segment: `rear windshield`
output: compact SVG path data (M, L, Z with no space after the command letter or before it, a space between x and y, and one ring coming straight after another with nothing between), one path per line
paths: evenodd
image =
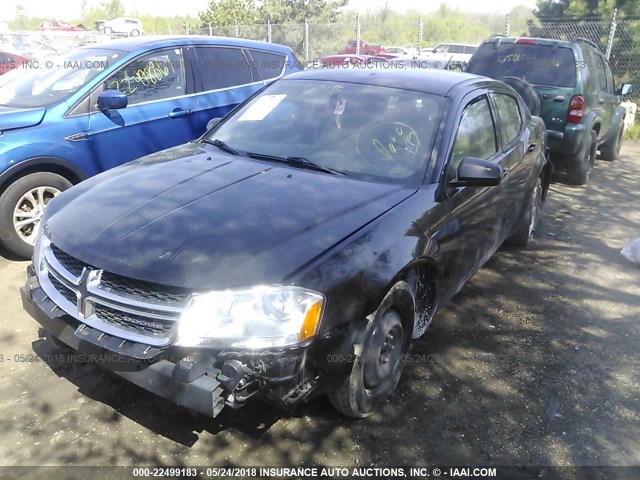
M520 77L533 84L549 85L564 87L574 87L576 83L576 62L571 48L561 47L554 48L550 45L541 45L500 43L496 49L494 43L486 43L480 46L468 63L467 72L495 78L510 76Z

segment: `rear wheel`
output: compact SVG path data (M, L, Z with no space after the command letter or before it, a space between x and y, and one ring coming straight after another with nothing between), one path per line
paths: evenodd
M574 185L584 185L588 180L595 161L597 145L597 134L595 131L591 131L590 137L584 140L579 152L574 156L566 158L567 170L567 178L568 182Z
M618 131L614 137L603 144L600 149L601 154L599 158L604 159L602 160L612 161L616 160L619 156L624 130L623 124L620 124L618 130Z
M363 418L372 414L376 408L386 401L395 389L400 378L404 364L404 358L409 346L411 336L407 321L401 314L405 310L400 303L412 291L406 282L397 282L389 292L366 326L362 343L357 345L356 356L350 374L336 390L329 393L329 398L334 407L344 415L357 418Z
M22 258L29 258L33 252L33 247L37 238L41 218L50 200L73 185L65 178L56 174L43 172L26 175L7 187L0 197L0 244L10 252Z
M113 32L112 28L108 27L103 27L102 32L107 35L113 33Z
M132 35L130 36L139 36L140 34L139 30L135 29L133 29L130 34Z

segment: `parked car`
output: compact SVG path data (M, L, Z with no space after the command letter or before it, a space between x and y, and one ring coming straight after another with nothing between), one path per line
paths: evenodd
M450 43L440 43L437 46L430 50L423 50L419 57L447 63L451 65L458 65L466 67L468 62L478 47L478 45Z
M128 18L114 18L116 19L109 20L96 25L103 33L107 34L118 33L125 34L129 36L139 36L144 32L142 24L139 20Z
M423 336L434 315L508 238L522 246L531 242L548 185L549 165L545 157L545 131L542 119L532 117L517 93L502 82L463 73L421 69L367 71L369 70L308 70L278 80L230 114L196 142L165 150L89 179L58 196L49 204L22 296L24 307L51 335L79 352L91 351L108 368L141 387L205 415L216 416L225 406L240 407L257 394L285 408L326 392L339 412L354 417L366 417L387 400L397 385L411 340Z
M12 53L0 51L0 76L14 69L19 68L29 63L28 59L22 56Z
M380 54L385 53L385 48L380 45L372 45L360 39L360 48L358 53L364 55L376 55ZM357 52L358 42L355 40L350 40L341 51L337 52L340 54L356 54Z
M394 46L389 47L385 47L385 54L390 57L414 57L418 54L415 48L400 47Z
M268 82L301 68L289 47L240 39L186 36L182 37L154 37L122 39L82 47L53 62L53 68L15 70L0 77L0 130L2 134L0 145L0 244L19 257L30 257L36 238L40 217L50 199L73 184L105 170L147 154L189 141L200 136L211 118L221 117Z
M604 55L594 43L584 39L565 41L549 39L518 37L494 37L483 42L469 62L466 71L495 78L522 79L530 84L522 87L523 96L532 98L534 114L539 114L546 124L553 163L566 169L568 182L581 185L587 182L598 148L604 160L614 160L618 157L622 140L625 110L620 104L619 95L631 93L631 84L625 84L616 90L613 75Z
M66 22L58 21L46 21L41 23L39 26L39 31L66 31L70 32L85 31L87 30L85 26L81 24L75 25Z

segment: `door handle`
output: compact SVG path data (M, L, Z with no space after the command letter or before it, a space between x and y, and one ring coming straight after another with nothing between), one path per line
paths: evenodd
M529 153L533 152L537 148L537 144L536 143L532 143L528 145L528 146L526 150L528 154Z
M168 116L171 118L177 118L185 116L190 114L192 110L187 110L179 108L177 108L170 112Z
M557 102L563 102L566 100L565 96L559 95L545 94L541 97L545 100L547 100Z

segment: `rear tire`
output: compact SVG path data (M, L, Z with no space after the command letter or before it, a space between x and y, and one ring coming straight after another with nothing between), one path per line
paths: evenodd
M40 219L50 199L73 185L65 177L51 173L41 172L27 175L10 184L0 196L0 244L7 250L20 258L27 259L31 257L35 241L40 224Z
M523 99L531 114L535 116L539 116L541 107L540 99L538 94L534 87L531 86L527 81L522 78L513 76L506 76L498 79L513 88Z
M567 179L570 184L577 185L582 185L586 184L588 180L595 161L597 145L597 133L591 130L590 140L585 139L579 151L575 156L567 157L566 161L567 167Z
M112 33L114 33L113 32L112 28L108 27L103 27L102 31L103 33L108 35Z
M366 325L362 342L357 345L355 358L350 374L338 388L328 394L331 403L340 412L348 417L361 418L369 416L390 397L400 378L404 365L405 355L409 348L411 336L410 323L413 319L404 318L401 312L406 311L402 306L407 294L412 296L410 286L401 280L392 287Z
M608 161L612 161L616 160L619 156L621 145L623 138L624 129L623 124L620 124L618 131L614 137L603 144L600 149L601 154L599 158Z

